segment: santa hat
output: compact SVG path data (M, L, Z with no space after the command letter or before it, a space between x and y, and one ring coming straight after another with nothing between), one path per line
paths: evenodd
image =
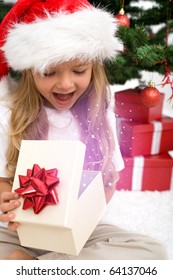
M4 18L0 26L0 79L8 75L10 68L16 71L20 71L32 68L41 73L46 69L53 64L68 61L75 58L79 58L83 60L97 60L102 61L114 58L121 45L115 35L117 27L114 16L102 9L94 7L86 0L18 0Z

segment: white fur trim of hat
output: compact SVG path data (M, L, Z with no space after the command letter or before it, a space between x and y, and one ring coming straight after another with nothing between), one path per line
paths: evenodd
M84 5L80 7L73 12L67 12L64 8L54 12L44 11L47 16L42 18L36 16L34 20L30 22L24 22L20 21L12 23L8 29L4 43L0 48L5 59L5 62L8 66L16 71L22 71L28 69L33 69L38 72L42 73L49 67L55 64L62 63L77 58L84 60L97 60L101 61L114 59L118 51L122 49L122 45L116 36L117 25L114 16L102 9L96 8L90 5L87 6L85 1Z
M115 21L111 15L104 11L92 8L94 9L84 9L71 14L61 13L53 15L47 14L47 19L39 19L30 24L15 24L13 28L8 33L6 42L2 48L3 51L10 67L16 70L21 71L25 69L33 68L37 71L42 72L51 65L56 63L60 63L71 60L75 58L79 58L83 60L95 60L97 59L101 61L114 58L116 54L117 49L120 45L115 37L116 27Z

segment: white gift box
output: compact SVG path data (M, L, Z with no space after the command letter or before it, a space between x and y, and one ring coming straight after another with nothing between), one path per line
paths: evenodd
M101 171L84 171L83 167L85 152L85 145L79 141L51 141L43 140L39 141L27 140L22 140L13 186L13 190L20 188L19 175L26 175L28 169L32 169L33 165L36 164L45 169L49 170L54 168L58 168L58 177L60 181L57 187L59 202L54 205L48 205L36 215L31 207L26 210L22 210L24 199L20 198L21 202L21 206L15 210L16 216L15 221L19 222L18 233L20 241L23 246L36 248L63 253L78 255L105 212L106 208L106 203Z

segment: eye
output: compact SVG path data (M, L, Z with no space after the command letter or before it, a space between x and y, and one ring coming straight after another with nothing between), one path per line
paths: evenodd
M86 69L82 70L74 70L73 72L78 75L81 75L85 73Z
M46 77L50 77L54 75L55 75L56 72L55 71L51 72L43 73L43 76Z

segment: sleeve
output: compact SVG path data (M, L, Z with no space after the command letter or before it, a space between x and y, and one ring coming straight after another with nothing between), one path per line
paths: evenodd
M9 109L5 106L3 105L5 104L0 103L0 177L8 178L9 177L6 170L6 163L7 165L6 154L7 150L9 141L8 135L9 121L10 113Z
M116 170L118 171L122 171L120 170L124 169L124 162L121 153L118 141L116 126L116 116L114 112L114 100L115 99L111 98L111 101L107 111L107 116L110 126L112 130L115 143L115 149L112 157L112 161L114 162Z

